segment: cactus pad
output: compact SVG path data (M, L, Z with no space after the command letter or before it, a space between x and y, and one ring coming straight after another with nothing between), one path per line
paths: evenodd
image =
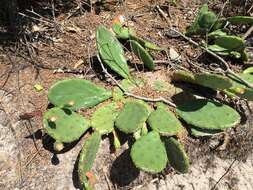
M208 136L212 136L220 133L224 131L220 130L212 130L202 129L194 127L191 127L191 135L195 137L201 137Z
M99 132L94 132L91 136L86 139L86 141L85 141L80 154L78 165L78 173L80 181L83 185L83 186L87 186L88 184L86 173L90 171L92 167L94 161L96 157L96 155L98 151L101 140L101 136Z
M230 88L232 85L232 81L228 78L224 76L216 74L208 74L203 73L199 74L195 74L194 77L197 84L214 89L221 89L219 90Z
M130 35L130 40L132 40L138 42L142 47L150 49L159 51L163 50L163 49L159 47L155 44L153 43L138 37L134 35Z
M175 71L172 76L172 80L175 81L180 81L192 83L196 83L195 81L195 77L192 73L187 71L182 71L182 70L180 71Z
M187 29L186 34L187 35L191 35L204 34L209 31L210 31L211 27L215 24L217 20L217 16L212 12L208 10L208 5L206 4L204 4L200 9L197 16L194 21L192 25Z
M148 119L148 123L150 127L154 130L158 132L162 135L167 136L177 135L179 133L183 130L183 128L181 124L177 118L176 118L172 112L165 110L167 109L161 108L160 107L155 111L153 111L150 115Z
M169 164L176 170L182 173L187 173L189 168L189 159L184 149L183 145L177 141L174 137L165 137L164 140L166 148Z
M49 89L48 96L49 101L56 106L61 107L65 107L72 110L76 110L82 108L87 108L92 107L105 100L111 97L112 93L101 87L99 87L89 81L81 79L65 79L67 80L62 80L57 82Z
M147 135L143 136L134 143L131 149L131 153L130 154L133 161L136 167L145 171L153 173L161 172L166 166L168 159L167 160L166 150L164 145L162 142L158 133L153 131L154 132L149 132Z
M229 17L225 19L232 24L242 24L240 25L245 24L243 25L248 24L249 24L253 25L253 17L251 16L252 17L248 16L232 16L234 17Z
M114 23L112 26L112 28L114 32L115 33L117 38L124 39L129 39L130 35L130 33L129 28L125 27L118 23Z
M149 114L149 111L146 105L137 101L128 101L130 102L126 102L123 109L120 113L116 119L115 124L116 127L120 130L125 133L133 133L135 132L142 127L144 123L147 119Z
M89 127L89 122L82 116L70 110L57 108L53 108L51 109L50 109L44 114L43 119L43 124L49 135L54 138L57 142L61 143L69 143L78 140L82 135Z
M225 90L225 94L226 93L230 95L231 93L232 95L234 94L239 97L243 99L247 99L249 101L253 101L253 89L249 88L243 84L237 79L234 77L230 76L233 82L233 86L230 88ZM238 75L240 76L240 77L250 83L253 84L253 75L248 73L242 73Z
M189 124L202 129L216 130L222 130L226 128L229 128L234 126L240 122L240 115L232 108L224 104L223 104L209 100L203 99L198 99L196 100L190 101L178 106L176 110L177 114L185 121Z
M215 74L205 74L207 73L193 74L192 73L185 71L175 71L172 76L173 80L178 81L188 82L193 84L197 84L203 86L217 90L218 89L226 89L231 87L232 85L232 81L227 77L221 75Z
M114 122L118 114L117 111L117 107L116 103L111 103L109 104L104 106L96 110L92 116L91 121L91 126L101 134L107 134L113 131L114 127Z
M98 27L96 33L96 37L97 47L100 55L105 64L111 68L114 71L124 78L129 78L130 74L129 73L129 69L127 63L127 62L124 56L124 52L122 47L118 40L114 37L113 33L111 32L103 26L99 26L101 27Z
M149 70L154 70L154 66L155 67L153 59L149 53L136 41L130 40L130 43L131 49L134 53L144 64Z

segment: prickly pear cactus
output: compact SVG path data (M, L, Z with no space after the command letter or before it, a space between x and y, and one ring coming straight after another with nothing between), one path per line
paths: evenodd
M190 162L189 164L189 159L184 149L183 145L182 145L173 137L167 137L163 139L165 144L169 163L174 169L182 173L187 173L189 168Z
M114 37L113 33L111 32L103 26L101 26L97 28L96 35L96 42L99 53L104 63L108 66L114 71L124 78L129 78L130 76L129 69L127 63L127 62L124 56L124 52L122 47L118 40Z
M87 173L91 170L92 166L97 154L101 140L101 136L99 132L95 132L85 141L80 154L78 165L78 173L80 181L84 187L85 188L90 187L90 185L87 179Z
M117 109L117 104L113 102L102 107L97 109L93 114L91 118L91 127L98 131L101 135L106 134L107 134L113 131L114 127L114 122L118 114Z
M165 136L169 136L176 135L183 131L183 128L180 122L179 121L172 112L168 111L164 108L162 107L158 107L157 110L153 111L150 115L147 121L149 125L153 130L158 132L162 135Z
M131 153L130 154L134 164L138 168L148 172L155 173L161 172L166 166L167 162L168 161L165 147L161 140L159 135L157 132L153 131L154 132L149 132L147 135L143 136L136 141L133 145L131 149Z
M82 116L70 110L66 109L61 109L56 107L56 108L49 109L44 115L43 118L43 124L48 134L53 138L59 143L69 143L78 140L89 127L89 122Z
M178 106L176 110L177 113L183 120L189 124L202 129L216 130L224 130L224 129L232 127L236 125L240 122L240 116L237 112L237 111L230 107L224 104L204 99L199 99L191 101L190 101Z
M92 107L102 102L107 99L109 99L112 95L111 91L107 91L107 90L101 87L97 86L91 82L87 80L79 79L65 79L67 80L62 80L57 82L49 88L48 97L49 101L56 106L60 107L64 107L72 110L76 110L82 108L87 108Z
M230 88L232 85L232 81L228 78L224 76L216 74L210 74L203 73L199 74L195 74L194 77L197 84L217 90L218 88L219 90L226 89Z
M146 67L150 70L154 70L154 66L155 67L153 59L149 53L136 41L130 40L130 43L131 49L138 58L143 62L145 67Z
M115 125L119 130L125 133L133 133L137 131L137 130L141 128L147 119L149 115L149 111L147 105L144 105L144 103L140 103L139 101L129 101L127 102L126 102L123 109L119 114L117 118L116 117Z

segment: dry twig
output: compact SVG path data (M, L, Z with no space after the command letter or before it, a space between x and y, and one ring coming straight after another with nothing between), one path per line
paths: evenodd
M138 99L150 102L162 102L172 107L176 108L176 105L172 102L168 100L163 97L155 98L156 99L140 96L136 95L126 91L114 77L110 74L108 72L104 66L101 60L99 55L97 55L97 57L100 63L104 73L109 77L110 77L111 80L123 91L126 96L133 97L137 99Z

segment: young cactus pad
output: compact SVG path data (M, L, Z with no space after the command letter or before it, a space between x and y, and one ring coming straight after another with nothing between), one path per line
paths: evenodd
M125 133L133 133L135 132L142 127L144 123L147 119L149 114L149 111L146 104L145 106L144 103L141 103L137 101L128 101L130 102L126 102L123 109L120 113L116 119L115 124L116 127L120 130Z
M62 80L57 82L49 89L48 96L49 101L56 106L61 107L65 107L72 110L76 110L82 108L87 108L92 107L98 104L111 97L112 95L111 91L107 91L107 90L94 84L87 80L79 79L65 79L67 80Z
M118 114L117 110L117 106L116 103L111 103L109 104L97 109L92 116L91 121L91 127L98 131L101 134L107 134L113 131L114 127L114 122Z
M195 100L189 101L177 107L176 111L179 116L180 117L189 124L202 129L216 130L223 130L234 126L240 122L240 115L232 108L224 104L204 99L199 99Z
M168 161L165 147L161 140L159 135L157 132L153 131L154 132L149 132L147 135L143 136L136 141L133 145L131 149L131 153L130 154L133 161L136 167L145 171L153 173L157 173L162 171L166 166L167 162Z
M187 35L192 35L203 34L209 31L213 25L214 25L217 20L217 16L212 12L208 10L208 6L209 5L205 4L200 8L199 12L192 25L187 29L186 34Z
M167 137L163 139L166 147L167 154L168 160L171 166L176 170L182 173L187 173L189 168L189 159L184 149L183 145L182 145L173 137Z
M127 63L127 62L124 56L124 52L122 47L118 40L114 37L113 33L111 32L103 26L99 26L101 27L98 27L96 33L96 37L97 47L100 55L104 63L108 66L114 71L124 78L129 78L130 74L129 73L129 69Z
M125 27L118 23L114 23L112 26L112 28L114 32L115 33L117 38L122 39L129 39L130 35L130 33L129 28Z
M144 64L144 66L145 66L150 70L154 70L154 66L155 67L153 59L149 53L136 41L130 40L130 43L131 49L134 53Z
M57 142L62 143L69 143L78 140L82 135L89 127L89 122L82 116L70 110L66 109L61 109L56 107L56 108L49 109L44 115L43 118L43 124L48 134L56 140Z
M183 130L183 128L181 124L177 118L176 118L172 112L168 111L164 108L162 108L158 107L158 109L152 112L149 117L148 119L148 123L150 127L154 130L158 132L162 135L167 136L177 135L179 133Z
M88 184L86 173L90 171L92 167L94 161L96 157L96 155L98 151L101 140L101 136L99 132L94 132L91 136L86 139L82 148L79 159L78 166L78 173L80 181L83 185L83 186L87 186Z

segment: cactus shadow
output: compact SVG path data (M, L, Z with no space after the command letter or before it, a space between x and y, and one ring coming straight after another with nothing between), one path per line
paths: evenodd
M123 187L128 185L133 181L139 176L140 172L135 166L131 159L130 154L130 149L126 149L120 156L119 155L113 163L110 170L110 178L113 184L115 184L120 187Z
M51 153L58 154L62 154L67 152L72 149L72 148L76 146L76 144L80 141L78 140L77 140L71 143L64 143L64 147L63 150L59 151L55 151L54 148L54 144L55 140L51 137L49 135L45 135L42 139L43 148L51 152Z
M77 189L83 190L83 188L81 182L79 178L78 171L78 166L80 154L80 151L78 155L78 156L74 164L73 173L72 171L72 176L73 186Z

